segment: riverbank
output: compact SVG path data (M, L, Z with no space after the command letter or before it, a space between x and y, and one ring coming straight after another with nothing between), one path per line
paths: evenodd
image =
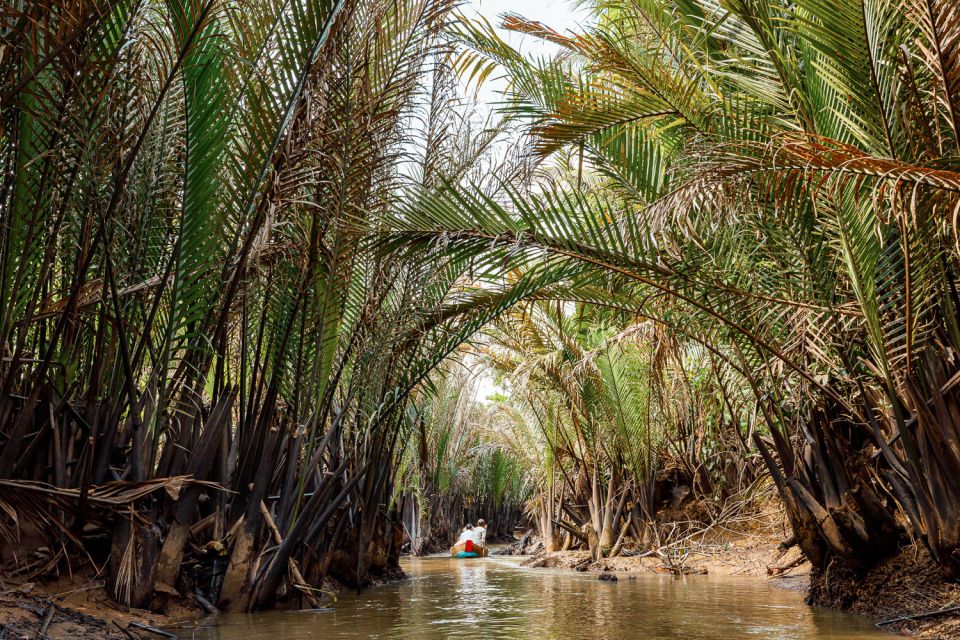
M692 547L673 550L664 554L648 553L593 560L589 551L581 550L546 553L542 552L524 561L521 566L536 568L565 568L588 572L619 574L660 573L679 575L710 575L767 577L775 580L777 585L793 590L804 591L808 588L810 574L809 567L796 547L782 549L777 541L744 537L739 539L731 539L705 542Z
M0 633L5 632L3 637L13 639L45 637L51 640L130 640L134 638L162 637L156 630L200 617L202 612L183 609L181 616L170 616L137 609L124 610L109 602L101 585L89 587L79 587L84 595L70 594L67 598L60 594L46 594L45 590L29 591L19 588L0 593Z
M14 640L44 638L51 640L142 640L162 638L165 629L192 626L217 612L192 597L186 597L176 592L155 594L151 605L153 610L123 607L112 599L99 575L88 569L60 578L14 585L0 580L0 640ZM351 590L330 577L324 583L321 601L324 606L336 602L338 595ZM371 577L370 586L381 586L408 579L400 567L395 567Z
M656 551L639 551L633 541L628 538L621 556L592 561L587 550L544 553L541 545L528 545L532 556L523 566L569 568L591 572L634 573L706 574L729 576L762 576L777 579L778 584L794 590L807 590L810 567L792 541L791 530L779 501L770 497L710 525L695 525L683 533L677 523L711 522L701 505L693 503L666 511L660 517L660 543Z
M4 586L0 582L0 636L7 639L36 638L44 637L50 640L131 640L137 638L162 638L158 630L203 617L206 613L200 605L174 594L157 600L158 611L121 607L110 598L101 579L91 572L80 572L70 576L64 576L56 580Z
M945 579L925 548L910 546L903 549L862 576L834 568L822 573L812 572L808 603L848 611L877 619L879 628L913 637L941 640L960 638L960 584Z

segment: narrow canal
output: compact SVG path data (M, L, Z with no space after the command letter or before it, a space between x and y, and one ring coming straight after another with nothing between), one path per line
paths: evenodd
M512 558L453 560L447 557L405 558L404 568L411 578L407 581L366 590L361 596L341 596L333 612L280 611L260 614L223 616L191 629L180 629L181 637L211 640L283 640L357 638L406 638L415 639L466 638L536 638L589 640L638 639L706 639L729 640L734 638L795 639L849 639L890 638L867 619L804 606L802 594L775 588L762 579L699 576L680 579L652 574L610 583L598 581L595 574L579 574L565 570L524 569Z

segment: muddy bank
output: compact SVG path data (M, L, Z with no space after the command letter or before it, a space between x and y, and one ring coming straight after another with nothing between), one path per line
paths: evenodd
M627 551L629 555L593 560L589 551L581 550L546 553L542 552L523 562L522 566L536 568L567 568L581 571L620 574L642 573L699 574L734 576L760 576L769 577L777 581L778 586L799 590L806 589L809 575L808 565L795 547L785 550L778 548L778 542L745 539L714 544L705 544L676 553L662 555L651 552L640 553Z
M812 571L808 600L810 604L844 610L876 618L880 628L905 635L932 640L960 639L960 584L945 579L925 549L913 546L902 549L896 554L864 574L860 574L833 566L822 572Z
M644 546L627 537L621 555L594 561L586 549L546 553L538 537L525 541L525 553L531 556L522 566L568 568L591 572L636 573L703 574L733 576L762 576L777 580L777 585L796 590L806 590L809 567L797 546L785 541L790 538L790 529L778 502L769 501L750 510L705 527L681 531L670 522L693 522L697 505L692 504L661 514L661 532L673 532L670 536L662 535L656 550L649 550L653 545Z
M196 597L184 596L176 592L156 594L152 601L153 610L130 608L117 604L107 591L103 580L88 569L75 575L17 585L7 584L0 578L0 640L34 639L44 637L50 640L115 640L158 639L176 629L190 628L217 612L209 602L199 602ZM368 574L368 586L377 586L409 579L400 567L390 567ZM321 605L336 603L338 594L355 589L328 577L320 594ZM288 601L280 604L279 608L299 608L295 593Z
M20 594L0 595L0 633L6 638L17 639L45 637L54 640L65 640L72 639L85 640L99 638L110 640L121 639L128 639L121 626L116 626L105 619L87 615L55 604L48 599Z
M202 617L205 613L199 606L194 609L189 602L178 598L167 603L165 613L120 607L111 600L100 581L81 578L64 578L44 585L31 583L8 588L0 592L0 635L8 640L47 638L51 640L127 640L165 637L163 629Z

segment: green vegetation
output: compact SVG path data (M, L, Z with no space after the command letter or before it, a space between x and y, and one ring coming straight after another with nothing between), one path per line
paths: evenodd
M401 520L444 536L474 514L513 520L525 509L552 548L585 542L596 556L619 553L625 539L652 546L663 486L686 486L715 519L770 473L802 551L816 568L869 569L907 539L921 541L946 576L960 577L960 343L957 221L960 210L960 12L948 1L594 0L592 27L566 35L520 16L505 16L504 28L552 42L561 52L550 59L529 59L507 45L490 25L457 17L446 0L33 1L6 4L0 57L0 300L0 511L0 532L11 549L38 537L51 554L27 573L46 574L77 555L108 562L113 597L143 607L159 588L186 584L235 609L263 608L296 593L313 602L327 575L357 588L395 566ZM458 79L476 84L502 74L508 83L499 121L480 124L458 96ZM496 373L507 394L486 404L457 365L469 361ZM511 129L520 128L529 144L504 154ZM195 577L219 561L226 567L222 580Z
M553 282L541 295L603 306L659 323L678 341L699 343L752 391L769 439L756 430L752 436L779 490L800 545L816 569L834 562L865 569L896 547L903 535L923 542L947 576L960 572L960 487L954 360L958 348L955 215L958 208L958 16L950 3L731 2L600 2L595 28L569 36L516 16L506 17L504 27L548 39L563 49L553 60L528 60L506 45L487 24L460 24L457 31L470 50L457 61L463 74L481 78L501 68L510 80L509 112L526 124L540 158L567 154L570 170L525 190L505 184L499 201L455 185L410 193L394 224L397 242L423 247L444 238L447 245L484 263Z
M419 555L433 551L446 551L451 541L455 540L465 521L476 522L480 517L490 521L494 529L489 536L508 534L513 524L522 520L522 510L531 493L529 447L517 446L513 439L515 434L497 406L488 404L477 398L476 379L467 371L456 369L437 373L421 397L411 404L409 430L404 435L408 443L398 464L396 489L398 502L403 503L405 532L411 543L411 552Z
M591 529L597 536L596 545L588 545L598 555L618 555L627 536L638 542L663 539L655 524L659 510L680 498L672 492L684 490L704 506L708 521L695 524L706 527L719 516L728 497L747 493L756 478L746 430L754 428L753 421L739 410L749 401L741 389L726 388L722 372L709 353L695 344L682 345L653 322L587 305L567 309L552 301L520 304L496 321L484 352L491 366L505 373L513 395L505 408L513 423L512 438L522 451L537 452L527 466L535 470L541 493L533 509L548 552L589 540Z
M427 186L438 171L468 173L485 150L456 148L453 134L436 139L408 134L410 119L425 119L427 131L443 126L451 81L438 62L450 4L431 0L403 2L302 0L252 3L212 0L207 2L29 3L5 8L0 251L1 342L0 473L7 482L3 497L4 534L16 547L18 522L56 551L46 571L94 543L78 537L91 525L113 531L109 573L113 597L143 607L156 589L183 581L182 561L193 558L210 571L210 554L226 553L226 574L195 585L224 608L266 607L292 586L310 600L328 574L357 587L389 567L393 532L387 521L395 458L404 449L405 399L437 363L496 312L494 289L474 303L461 290L469 262L456 255L418 262L381 252L370 240L411 173Z

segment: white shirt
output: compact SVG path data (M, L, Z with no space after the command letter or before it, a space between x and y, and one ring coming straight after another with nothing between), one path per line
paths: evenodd
M462 531L456 543L456 544L460 544L469 540L473 539L474 535L473 531L464 529L466 530Z
M481 546L485 546L485 540L486 528L478 526L474 528L472 538L475 544L477 544Z

